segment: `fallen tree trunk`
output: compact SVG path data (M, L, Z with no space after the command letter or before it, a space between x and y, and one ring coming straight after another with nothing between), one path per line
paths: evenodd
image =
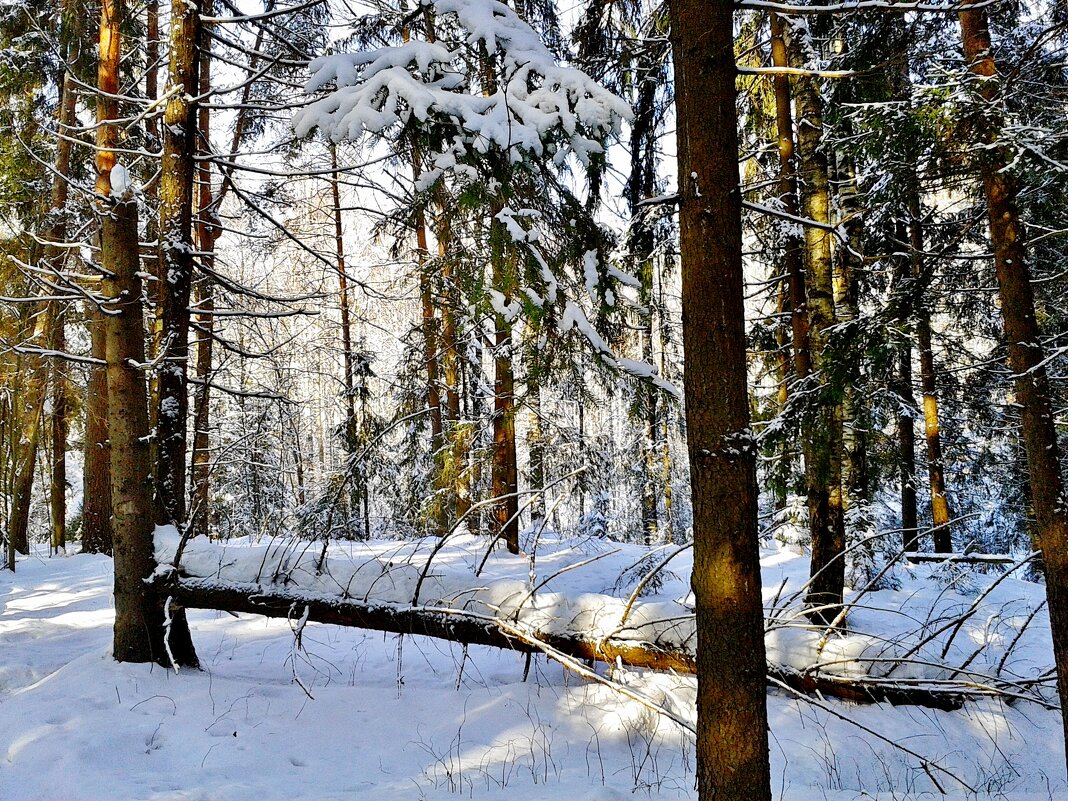
M156 574L151 585L182 607L256 614L276 618L309 621L403 634L421 635L464 644L483 645L529 653L556 651L575 659L690 674L696 673L693 651L611 636L601 640L584 637L579 633L544 630L530 631L527 636L515 623L460 609L368 603L355 598L333 597L302 592L277 586L223 582L210 579L184 577L174 571ZM864 703L887 702L896 705L914 705L951 711L982 692L888 684L885 680L837 677L821 673L803 673L787 667L768 665L769 681L776 680L802 692Z
M936 553L907 551L902 554L909 562L920 563L940 563L945 562L967 564L1015 564L1020 560L1008 554L959 553Z

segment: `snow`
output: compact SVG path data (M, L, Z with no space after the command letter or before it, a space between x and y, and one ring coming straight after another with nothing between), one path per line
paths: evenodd
M110 181L113 192L119 196L122 196L130 185L130 176L126 168L121 163L117 163L110 169Z
M512 323L518 318L522 308L518 301L509 301L504 294L490 287L487 291L491 305L495 313L499 315L508 323Z
M597 250L590 250L585 252L582 259L583 265L583 270L586 290L591 300L595 305L599 305L601 301L598 285L600 281L600 276L598 272L599 259Z
M109 655L112 618L110 559L98 555L21 558L16 574L0 573L0 799L44 801L110 799L317 800L364 798L588 799L602 801L636 797L694 798L692 735L611 688L582 680L539 657L523 682L524 657L510 652L308 623L298 649L289 622L192 610L189 621L205 670L174 673L155 666L116 664ZM1059 714L1032 703L982 698L955 712L804 699L773 689L768 695L775 797L790 801L940 797L933 774L951 799L1006 798L1022 801L1068 797ZM532 586L558 572L538 593L540 610L567 602L582 617L575 625L607 628L634 586L620 575L650 552L637 546L563 539L545 533L531 559L495 552L476 581L471 574L484 555L486 541L463 534L440 550L421 602L453 597L463 576L480 604L514 609ZM981 603L957 636L961 653L990 648L975 660L987 669L1001 658L1022 621L1042 599L1042 587L1009 576L987 594L960 594L936 580L937 565L903 569L901 590L872 592L850 616L850 627L871 639L846 638L828 645L836 659L857 657L874 639L895 639L921 622ZM195 539L188 544L182 567L233 580L264 580L280 570L306 589L331 587L306 569L314 551L277 540L225 548ZM372 593L410 603L413 573L433 541L335 544L328 550L329 575L368 592L373 568L381 575ZM693 677L615 669L611 677L692 726L695 694ZM663 583L634 607L635 628L687 605L690 552L684 549L668 563ZM807 571L807 559L777 545L762 552L766 604L782 610ZM1041 611L1012 653L1011 670L1026 676L1050 665L1048 622ZM776 655L797 657L802 650L788 640L817 634L781 626L768 635ZM879 738L833 715L839 713L930 760L928 767ZM177 545L173 529L156 538L160 556ZM975 582L989 589L996 572ZM658 562L672 551L660 548L651 557ZM566 573L558 570L600 556Z
M436 15L454 18L462 30L466 45L477 55L480 45L490 54L500 54L502 70L496 87L475 87L468 82L462 49L450 50L441 44L415 41L365 52L328 55L313 60L306 92L313 94L329 90L293 116L296 135L305 136L317 126L334 141L356 140L414 120L433 120L456 129L459 135L451 141L452 159L437 160L437 169L446 170L472 153L505 152L512 161L551 154L559 164L571 153L586 164L591 154L603 152L603 138L619 131L621 120L630 118L630 106L578 69L559 64L537 34L506 4L491 0L431 0ZM550 142L565 145L559 148L547 148Z
M646 362L615 356L608 344L593 327L581 306L569 300L565 302L564 309L557 323L559 333L564 334L573 329L577 330L606 364L640 379L648 381L662 390L681 400L682 394L678 388L658 374L656 368Z
M648 553L621 545L591 558L588 547L541 535L531 558L492 551L485 538L459 532L446 538L334 544L324 550L321 543L279 538L267 544L223 547L202 537L188 540L178 568L183 576L254 593L276 591L296 599L351 599L372 605L421 606L494 617L531 632L577 635L595 643L612 638L693 654L695 630L689 586L677 577L688 574L693 557L688 548L674 556L670 567L676 580L665 582L655 593L634 600L620 582ZM1042 600L1040 588L1007 574L974 598L953 592L934 579L952 566L913 567L915 575L928 577L908 594L883 590L856 596L845 636L828 636L822 628L810 626L802 611L808 561L778 547L765 552L764 586L769 626L767 645L769 663L801 671L853 678L888 679L913 684L948 687L954 680L1004 687L1051 704L1057 700L1052 682L1039 680L1053 660L1043 646L1049 635L1048 618L1038 616L1021 634L1019 629ZM156 530L156 560L162 565L172 564L180 539L175 528Z

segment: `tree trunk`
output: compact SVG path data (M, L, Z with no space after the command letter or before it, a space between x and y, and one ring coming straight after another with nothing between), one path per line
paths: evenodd
M793 374L793 382L784 381L781 396L781 406L787 406L791 387L796 395L812 372L810 351L808 314L803 255L803 239L792 226L785 233L783 245L783 272L786 282L782 306L789 311ZM791 86L788 75L778 73L773 76L776 115L777 145L779 159L778 184L779 199L784 212L795 217L800 215L797 184ZM784 37L782 18L773 12L770 17L772 61L775 67L787 67L789 62ZM801 441L806 465L813 461L811 446L813 441L804 426ZM790 471L785 475L783 493L787 494L785 485L789 479ZM798 410L802 421L807 416L803 408ZM784 379L789 373L783 364ZM783 451L791 445L787 441Z
M811 544L811 580L807 601L813 608L812 619L826 623L836 616L843 597L845 565L844 560L845 539L842 500L841 461L842 427L841 410L831 398L830 378L825 359L829 333L836 323L831 238L827 229L808 225L804 231L806 266L806 307L808 312L810 359L821 390L815 410L807 424L806 476ZM795 82L798 123L797 130L801 207L804 216L824 226L830 225L830 200L827 155L823 148L823 101L814 76L801 76ZM805 62L806 43L795 35L790 44L792 66L801 67Z
M194 394L193 451L191 465L191 477L193 486L189 517L189 523L193 536L207 536L210 530L211 516L210 481L211 474L210 411L211 402L210 389L213 356L214 294L210 277L204 275L197 283L197 323L200 330L196 342L196 369L197 383ZM208 238L198 237L201 243L211 243L207 248L202 244L202 259L210 263L214 237L208 233Z
M780 263L780 273L785 277L778 282L776 312L779 321L774 328L777 350L775 356L774 373L776 380L776 411L781 416L789 412L790 388L793 378L791 366L792 340L790 330L780 321L791 316L789 289L789 282L784 263ZM782 435L779 444L777 457L769 471L767 479L774 498L774 509L777 514L787 508L794 472L794 436Z
M160 33L159 27L160 15L159 0L146 0L145 46L145 98L154 104L159 98ZM150 300L150 355L154 358L158 355L162 340L162 294L165 277L162 273L158 247L147 247L142 252L142 258L147 272L156 278L147 286L147 295ZM145 117L145 130L148 140L148 146L154 151L159 151L161 143L158 108ZM150 425L155 429L158 412L158 371L149 373ZM148 181L144 188L148 209L158 209L159 179ZM145 223L145 240L153 242L159 239L158 218L153 215Z
M951 515L946 492L937 389L937 376L934 363L930 314L925 298L928 291L929 279L923 253L924 241L919 193L914 171L908 199L910 220L909 235L913 277L917 284L917 343L919 351L928 470L933 525L934 551L942 553L952 552L952 541L950 525Z
M530 423L527 433L529 468L529 488L532 493L530 508L531 527L537 528L544 524L546 517L546 500L544 492L546 477L545 467L547 446L542 425L543 413L540 382L532 381L528 378L527 388L528 392L527 406L530 414Z
M146 99L151 102L157 100L159 96L158 90L159 52L159 0L146 0L145 77L145 91ZM158 146L159 132L158 115L152 114L145 119L146 132L153 138L153 147Z
M115 611L113 655L117 661L197 665L183 611L171 608L167 617L163 600L145 584L155 571L152 532L157 510L153 502L146 389L139 364L144 361L144 334L136 203L130 197L111 199L111 171L115 164L116 125L110 122L118 117L119 68L121 59L121 25L124 15L119 0L104 0L101 6L97 114L96 190L103 198L100 210L101 263L104 273L104 299L112 313L105 316L104 326L107 367L108 430L113 508Z
M692 579L697 615L698 714L696 759L698 798L720 801L758 801L771 798L764 677L766 670L758 547L755 448L749 423L742 259L732 4L724 1L676 0L670 5L676 93L686 417L693 495L694 527L694 563Z
M655 138L656 118L655 97L657 85L647 65L639 62L635 69L635 79L638 83L636 96L633 105L634 118L631 124L631 160L627 188L630 217L628 249L634 266L631 272L640 279L639 302L644 308L639 334L642 361L651 366L653 362L653 261L654 239L649 220L649 211L641 202L655 193ZM659 431L658 420L658 389L649 381L638 388L638 411L644 425L644 433L640 442L642 468L641 481L641 499L643 539L648 546L657 541L659 525L658 514L660 463L657 445Z
M855 367L843 388L842 399L842 442L843 464L842 475L843 513L858 504L865 505L871 499L867 454L868 415L862 400L863 396L854 377L862 379L865 354L856 345L858 339L859 293L858 275L863 268L864 225L854 162L849 155L841 152L836 155L837 204L840 212L838 225L846 240L836 253L835 300L839 322L851 324L842 328L847 337L844 355ZM846 135L852 135L851 124L846 121Z
M69 174L72 146L70 129L76 124L76 97L73 76L65 70L62 78L59 111L59 130L67 135L57 142L55 169L50 214L54 215L49 237L53 244L48 247L48 258L52 268L60 274L64 271L67 250L59 245L67 239L67 221L66 208L69 196L67 178ZM52 524L52 548L66 548L66 455L68 431L68 392L64 363L56 358L52 365L52 458L50 488L50 500ZM66 350L64 309L56 302L52 322L50 349L57 354Z
M82 552L111 554L113 545L112 506L110 464L110 446L107 429L108 397L106 369L103 365L90 365L85 409L85 421L82 518L81 531ZM105 320L103 315L90 304L87 315L92 345L92 357L103 362L106 358Z
M912 386L912 344L906 344L899 355L898 392L902 406L898 415L898 428L901 490L900 494L902 543L905 551L915 551L918 546L918 519L916 485L916 457L914 419L912 414L915 404Z
M453 260L450 251L452 244L452 232L448 209L448 201L443 189L439 186L436 191L436 233L442 288L440 305L442 321L440 346L445 392L445 416L448 422L449 456L456 520L464 519L471 507L471 479L469 461L471 427L462 421L460 359L457 348L456 291Z
M430 444L433 467L433 498L430 511L430 520L435 534L442 535L448 531L453 510L451 501L447 466L450 459L444 448L443 410L441 399L438 325L431 276L425 205L419 202L414 209L414 221L416 237L416 255L422 315L423 358L427 381L425 396L430 418L431 432ZM420 149L417 142L412 142L412 165L414 182L419 183L422 169Z
M164 117L162 170L160 182L160 212L159 216L162 318L162 346L167 351L159 372L159 391L156 439L155 475L161 521L176 524L185 523L186 461L186 434L188 411L189 306L194 266L194 245L192 233L192 214L196 148L197 104L189 89L198 86L201 0L172 0L168 94Z
M905 552L915 552L918 546L918 520L916 486L916 456L914 418L915 400L913 392L912 343L906 342L901 348L898 358L896 382L896 391L900 401L897 418L898 434L902 547ZM911 277L910 272L910 260L899 256L895 268L894 283L898 292L905 294L910 292ZM906 241L907 233L904 222L898 221L895 231L895 239L900 242Z
M658 503L660 495L659 480L662 474L662 466L659 452L657 448L660 428L658 418L658 388L647 380L638 390L641 404L644 430L641 442L643 472L642 477L642 527L644 544L651 546L657 544L659 537L659 526ZM646 324L644 324L640 335L642 339L642 360L651 366L653 359L652 336L652 312L650 308Z
M481 645L528 653L545 651L576 660L617 664L617 660L630 667L694 674L697 666L691 649L676 646L666 647L616 636L605 639L591 639L586 633L553 626L544 630L529 630L510 621L460 611L446 615L416 606L406 607L389 604L370 604L355 598L327 598L322 593L304 594L289 588L278 587L267 590L260 584L238 585L199 578L188 578L172 575L154 577L152 586L188 607L246 613L287 620L307 612L308 621L435 638L457 643ZM765 674L773 686L784 684L800 692L837 697L857 703L883 703L917 705L948 711L958 709L972 696L963 690L939 690L829 675L797 672L791 668L768 664ZM760 799L757 795L742 797Z
M1059 449L1049 387L1025 248L1026 236L1018 214L1016 182L1007 168L1007 152L997 144L1000 122L990 119L981 137L986 148L981 151L979 164L986 200L1009 364L1015 376L1016 402L1021 406L1023 439L1025 443L1038 542L1044 558L1048 602L1061 708L1068 709L1068 512L1059 460ZM965 57L976 80L981 103L988 109L997 109L1000 90L985 9L966 10L959 14ZM1068 715L1064 716L1065 735L1068 742Z
M57 359L52 366L52 418L51 422L52 448L52 459L50 481L51 541L53 551L66 550L66 454L68 434L67 405L67 382L63 363ZM58 309L54 321L50 348L57 353L65 351L66 343L64 327L65 323L62 310Z
M214 298L212 278L206 271L196 283L197 303L196 375L198 380L194 392L193 450L190 471L193 486L189 522L193 536L207 536L210 530L211 514L210 491L210 386L213 356ZM210 163L202 160L197 166L198 195L197 204L197 239L202 263L211 271L215 265L215 245L221 231L215 223L219 203L213 195ZM211 88L210 38L205 30L199 61L199 94L204 97ZM198 129L199 151L202 156L210 154L210 109L202 104L198 110ZM213 9L211 0L205 0L205 11L210 14Z
M493 511L497 526L497 536L504 539L510 552L519 554L518 474L515 435L515 407L512 330L511 321L496 309L493 316L495 331L493 345L494 373L493 448L491 476L491 496L498 499ZM516 267L506 248L510 236L498 216L505 206L503 190L498 190L490 202L490 262L492 287L502 295L503 306L510 305L517 287ZM483 47L480 60L484 94L491 95L497 88L498 79L494 63ZM492 174L502 177L510 170L505 157L497 157Z
M424 358L427 380L426 401L430 411L432 451L436 459L440 458L443 440L442 408L440 394L437 319L434 309L433 289L427 267L428 245L425 209L420 205L415 210L415 222L417 241L417 256L422 314L422 327L424 350ZM413 155L413 169L417 181L421 170Z
M493 356L495 369L493 423L493 448L491 482L491 495L498 500L494 508L498 536L504 539L510 552L519 554L519 515L517 461L515 437L515 398L511 324L501 312L494 312L495 334ZM504 243L507 233L496 216L503 207L503 203L494 201L491 228L491 245L492 285L503 295L505 304L511 303L514 286L513 270L505 251Z
M660 429L664 508L663 523L663 543L668 544L674 543L674 533L672 497L671 419L666 407L661 415L661 431ZM658 320L660 351L660 375L669 380L668 348L671 340L670 327L666 314L661 313ZM661 263L655 274L657 289L657 307L662 310L667 308L665 303L663 281L663 267Z
M102 265L107 272L103 290L112 313L106 317L107 368L114 532L115 595L114 658L121 662L156 662L167 665L164 643L164 619L161 600L143 584L154 571L152 536L156 511L152 501L151 464L148 441L147 399L143 379L138 369L130 364L144 361L136 208L134 202L120 202L104 209L101 223Z
M17 552L24 555L29 553L29 541L28 530L33 483L47 386L47 370L42 355L31 353L19 358L23 365L20 370L26 377L17 395L19 411L17 417L18 427L15 433L14 453L15 457L12 486L11 509L7 536L12 541ZM48 347L51 323L52 304L45 302L37 312L32 341L34 346L44 349Z
M347 272L344 246L338 168L336 145L330 144L331 171L330 181L332 204L332 215L334 227L335 252L340 294L340 312L344 369L343 384L345 389L346 427L347 436L351 437L356 433L349 429L355 424L355 398L353 380L353 356Z
M190 522L194 535L207 534L210 529L211 516L210 499L210 409L214 322L215 312L213 279L206 272L197 283L200 335L197 342L196 372L198 381L194 402L194 441L191 473L194 486ZM210 167L205 161L199 165L198 235L202 263L211 270L215 265L215 246L223 231L217 224L217 216L233 183L233 168L223 168L218 191L213 193L210 183ZM248 104L252 94L253 81L248 80L245 85L233 129L228 161L232 163L237 156L247 131L249 116ZM204 23L201 32L200 73L198 77L202 97L210 88L211 39L208 33L209 23ZM203 105L198 108L199 137L205 153L210 149L210 109ZM247 78L257 69L264 35L264 28L258 28L247 71ZM213 13L213 1L205 0L203 6L205 13Z

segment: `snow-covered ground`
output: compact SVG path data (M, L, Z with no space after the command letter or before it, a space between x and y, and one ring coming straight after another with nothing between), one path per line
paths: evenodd
M538 657L524 682L525 658L521 654L419 638L308 624L298 651L288 622L198 610L189 614L203 670L176 673L148 665L120 665L110 660L111 562L103 556L23 558L15 575L0 572L0 799L46 801L102 799L411 799L462 796L486 799L693 797L693 739L676 724L608 687L585 681ZM955 712L801 699L774 689L768 692L772 767L777 797L788 799L895 799L952 798L1068 799L1059 713L1030 702L982 698ZM977 577L962 595L932 579L933 567L897 571L902 589L865 596L865 608L852 611L849 624L875 638L941 628L928 622L980 603L952 640L940 670L964 653L971 669L993 676L1010 646L1002 671L1037 676L1049 663L1048 625L1040 608L1021 637L1015 633L1042 600L1042 587L1009 577L988 596L975 593L994 577ZM638 552L627 548L559 576L555 590L573 598L574 588L626 597L634 581L614 581ZM614 677L693 724L693 677L616 671ZM805 572L805 559L778 547L763 554L766 598L781 600ZM543 543L537 567L539 577L603 551L564 543ZM667 567L674 573L648 601L685 604L688 557L682 554ZM772 654L792 661L804 652L788 639L806 636L804 631L769 634ZM529 562L516 558L511 579L495 554L485 571L495 581L529 579ZM940 656L947 634L928 652Z

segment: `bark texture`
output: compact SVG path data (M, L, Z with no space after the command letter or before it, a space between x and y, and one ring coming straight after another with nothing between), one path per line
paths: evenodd
M193 449L189 473L193 484L188 522L194 536L207 536L210 530L211 514L210 491L210 424L211 398L210 387L213 357L214 313L214 289L210 272L215 268L215 244L222 231L216 224L219 204L213 194L211 169L209 161L200 161L197 166L197 201L196 230L201 262L207 269L196 282L197 303L196 336L196 384L194 397ZM198 109L198 151L201 156L210 155L210 109L202 104ZM209 36L205 35L199 58L199 95L206 95L211 85ZM205 10L210 14L213 9L211 0L205 0Z
M109 311L105 324L108 394L108 410L113 508L115 621L113 655L119 662L165 662L161 600L144 585L144 579L152 575L155 565L152 553L152 534L156 510L152 502L151 463L148 440L147 400L143 377L133 363L143 362L144 354L139 263L136 204L119 202L105 209L101 223L103 265L109 275L103 288Z
M518 476L515 434L515 396L511 324L499 313L495 313L494 369L493 453L492 458L491 493L498 501L493 509L499 535L506 543L510 553L519 553ZM512 299L510 270L505 255L501 252L494 256L493 283L504 296L506 304ZM495 220L493 239L497 243L506 236L502 224ZM492 250L503 251L503 246L494 244Z
M183 611L172 607L146 584L155 570L152 531L158 512L153 501L146 382L139 365L144 361L144 331L136 202L131 197L112 197L111 171L115 164L117 103L123 9L120 0L104 0L101 6L99 88L97 122L96 188L99 196L101 259L104 272L103 295L107 310L104 323L108 409L107 415L112 496L115 614L113 656L117 661L197 665Z
M104 293L110 313L106 319L106 337L110 458L113 507L114 579L115 614L113 656L119 662L156 662L165 666L173 664L192 666L198 665L183 611L152 591L146 583L155 570L152 534L157 510L153 502L146 384L137 364L144 361L144 339L136 203L121 201L110 206L102 216L101 237L106 271Z
M827 350L831 330L836 324L831 236L829 232L831 208L828 159L823 142L823 100L815 78L806 74L797 78L794 87L798 123L796 131L800 203L803 216L821 225L807 225L804 230L806 289L806 305L809 328L810 363L819 383L815 407L806 419L804 427L809 525L811 541L811 582L807 600L813 608L811 618L816 621L826 623L835 618L843 598L845 566L844 558L845 540L842 488L842 424L841 409L833 398ZM807 60L808 42L795 30L789 43L790 66L803 67Z
M68 178L70 171L72 144L70 131L76 123L76 97L73 75L68 71L63 73L59 111L59 130L67 135L57 142L50 214L53 218L49 233L50 244L47 254L50 265L59 275L65 270L67 250L59 245L66 241L68 228L66 208L69 195ZM65 548L67 536L66 523L66 455L68 432L68 389L65 364L56 358L51 365L52 389L52 413L51 417L52 453L50 496L52 534L51 539L53 549ZM50 349L54 352L64 352L66 348L65 327L65 308L55 302L52 323Z
M166 352L159 371L155 472L161 522L177 524L185 522L186 462L186 431L188 412L189 307L194 265L192 218L197 116L194 95L198 87L201 0L174 0L171 11L170 56L168 84L169 95L164 114L163 149L159 213L162 325L162 347Z
M694 564L692 582L696 602L697 628L698 722L696 758L698 797L720 801L758 801L771 798L768 752L764 635L757 539L755 446L749 425L744 318L735 75L732 4L725 1L676 0L670 5L676 93L686 417L694 509Z
M41 432L47 386L47 367L44 357L34 352L19 357L19 372L26 376L18 393L18 425L13 449L15 458L12 485L11 509L8 524L8 537L17 552L24 555L29 553L28 529L33 483ZM51 328L52 304L44 303L38 308L31 343L42 350L48 347Z
M787 409L793 397L795 405L806 396L804 386L812 372L804 265L804 241L792 227L784 236L782 269L785 285L780 296L780 310L789 314L789 354L784 350L781 360L782 385L779 392L780 408ZM784 212L795 217L800 215L798 195L791 85L788 75L779 73L773 76L778 160L778 196ZM770 16L771 49L773 66L783 68L789 66L782 18L773 12ZM783 448L779 482L780 508L785 505L793 478L793 443L786 441ZM804 434L801 438L801 449L807 465L811 460L811 438ZM793 413L805 419L804 408L795 408Z
M85 423L83 497L81 536L82 552L111 554L113 539L111 503L110 448L107 430L108 401L106 367L94 364L90 367L85 408ZM106 358L105 322L103 315L91 309L88 316L92 347L92 357L103 362Z

